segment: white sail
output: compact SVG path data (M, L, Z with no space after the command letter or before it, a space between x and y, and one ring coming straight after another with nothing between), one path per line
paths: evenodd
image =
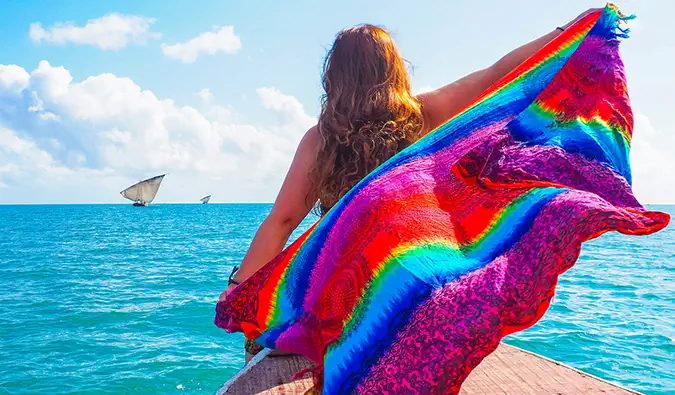
M122 196L132 201L147 204L151 203L154 199L157 193L161 183L165 175L160 175L139 182L120 192Z
M207 204L209 201L211 197L211 195L208 195L204 197L199 200L204 204Z

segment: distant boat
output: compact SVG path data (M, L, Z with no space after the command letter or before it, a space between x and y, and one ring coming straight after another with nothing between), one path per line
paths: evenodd
M131 186L120 192L122 196L134 202L132 206L146 206L154 200L165 174L157 176L139 182Z
M208 195L200 199L201 202L203 203L201 204L205 204L209 203L211 196L212 195Z

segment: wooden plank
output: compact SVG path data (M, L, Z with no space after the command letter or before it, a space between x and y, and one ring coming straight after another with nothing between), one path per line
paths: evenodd
M608 382L544 357L502 343L497 350L485 359L471 374L462 387L460 395L509 395L513 394L524 395L592 395L596 394L613 395L639 395L639 393ZM278 356L268 355L258 362L247 365L249 369L237 379L222 388L219 394L237 394L288 395L302 394L313 386L311 378L292 381L292 376L299 371L314 366L309 360L299 356Z

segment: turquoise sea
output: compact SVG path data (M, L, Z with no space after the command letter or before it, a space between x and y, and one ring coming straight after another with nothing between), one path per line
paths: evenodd
M78 205L0 206L0 394L65 393L90 394L110 393L157 394L212 393L243 365L241 334L229 335L213 325L214 307L232 266L239 263L258 225L271 206L235 204L183 205L158 204L138 209L127 205ZM673 226L647 238L608 234L585 245L578 264L562 276L554 304L542 321L529 330L507 338L507 342L560 361L606 379L649 394L675 394L675 230ZM675 206L653 206L658 209L675 214ZM310 225L311 219L303 223L303 229Z

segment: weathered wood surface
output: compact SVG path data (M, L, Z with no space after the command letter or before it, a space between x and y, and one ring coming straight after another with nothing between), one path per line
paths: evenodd
M593 395L597 394L624 395L640 394L605 381L557 362L502 343L497 350L485 359L471 374L462 387L460 395L548 395ZM276 395L289 395L302 394L312 386L311 378L293 381L292 376L300 370L312 367L312 363L303 357L295 356L266 356L258 364L251 364L250 370L237 379L227 388L222 388L217 394L227 394L248 395L253 394Z

